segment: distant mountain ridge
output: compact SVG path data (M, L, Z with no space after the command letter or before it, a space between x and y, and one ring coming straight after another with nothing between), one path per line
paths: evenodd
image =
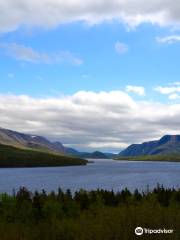
M83 152L85 153L81 152L83 153L79 153L75 156L77 156L81 158L97 159L108 159L109 157L105 154L104 153L97 151L93 151L95 152L89 153Z
M8 129L0 128L0 144L3 144L21 148L25 148L38 150L43 151L54 152L66 155L70 155L78 157L89 158L108 158L106 155L100 152L96 151L92 153L80 152L72 148L65 147L61 142L55 141L57 142L52 142L50 141L46 138L41 136L28 134L22 133Z
M128 147L124 150L119 153L120 156L134 156L153 155L159 155L176 154L180 154L180 135L166 135L161 138L161 139L153 141L145 142L141 144L133 144Z
M41 136L35 135L26 134L15 131L10 130L8 129L0 128L0 143L3 144L19 147L30 148L34 149L41 150L51 151L59 153L67 153L65 152L69 150L63 146L60 142L52 142L45 138Z

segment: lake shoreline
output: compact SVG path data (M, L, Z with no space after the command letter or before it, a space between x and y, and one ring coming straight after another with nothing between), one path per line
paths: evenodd
M114 160L121 161L121 160L132 161L142 161L149 162L147 161L158 162L180 162L180 155L146 155L144 156L134 156L130 157L122 156L114 158Z
M86 165L62 167L47 167L25 168L0 168L1 183L0 186L0 192L6 192L11 193L13 189L19 189L20 186L24 186L31 190L31 191L44 189L49 192L60 187L63 189L70 189L74 192L80 189L93 190L98 189L102 189L118 191L126 187L132 191L136 188L140 190L145 190L148 184L151 190L158 182L166 187L172 187L179 188L180 184L180 164L176 162L150 162L137 161L139 162L131 161L117 161L109 159L104 159L94 160L93 158L94 163L89 163Z

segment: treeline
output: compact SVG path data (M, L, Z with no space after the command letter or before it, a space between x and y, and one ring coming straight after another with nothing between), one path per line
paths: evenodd
M44 152L27 149L22 149L11 146L5 145L0 144L0 168L11 167L42 167L63 166L83 165L87 165L87 161L83 159L68 156L53 154L55 153Z
M156 161L173 162L180 162L180 154L173 154L169 155L168 154L164 155L151 155L135 156L117 156L113 159L117 160L121 160L138 161Z
M127 188L121 191L116 193L112 191L101 190L91 191L80 190L72 194L70 190L64 192L60 189L56 192L46 193L45 191L32 193L23 187L16 194L14 191L13 195L1 194L0 197L0 239L3 240L123 240L144 239L180 239L180 190L170 189L166 189L162 186L157 186L153 191L140 192L136 189L133 194ZM134 233L134 229L138 226L154 229L163 228L174 230L174 234L143 235L138 238Z

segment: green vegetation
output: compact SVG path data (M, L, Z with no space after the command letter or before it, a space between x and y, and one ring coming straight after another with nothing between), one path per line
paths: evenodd
M180 190L170 189L165 189L161 186L157 186L152 192L148 191L141 193L136 190L133 194L126 189L114 194L113 191L99 190L89 192L81 190L72 195L69 189L64 193L60 188L57 193L53 192L47 194L45 191L32 193L25 188L22 188L11 196L6 194L0 194L0 239L3 240L120 240L143 239L180 239ZM140 237L135 237L134 230L138 226L153 229L174 229L174 234L160 234L144 235Z
M138 161L164 161L169 162L167 161L172 162L180 162L180 155L146 155L142 156L119 156L113 159L117 160L121 160Z
M6 145L4 145L0 144L0 167L41 167L62 166L84 165L88 162L87 161L79 158L72 157L54 154L54 153L43 152L26 149L22 149Z

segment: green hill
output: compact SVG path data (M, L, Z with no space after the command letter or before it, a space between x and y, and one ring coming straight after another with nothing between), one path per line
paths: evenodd
M150 155L136 156L132 157L134 156L118 156L115 158L113 159L117 160L121 160L138 161L158 161L175 162L180 162L180 155L172 154L174 155Z
M90 153L85 153L87 152L81 153L80 152L76 155L81 158L98 159L108 159L108 156L105 154L101 152L97 151Z
M42 167L63 166L67 166L82 165L86 165L87 161L83 159L72 157L60 155L52 153L41 152L28 149L22 149L6 145L0 144L0 166L1 168L6 167Z

